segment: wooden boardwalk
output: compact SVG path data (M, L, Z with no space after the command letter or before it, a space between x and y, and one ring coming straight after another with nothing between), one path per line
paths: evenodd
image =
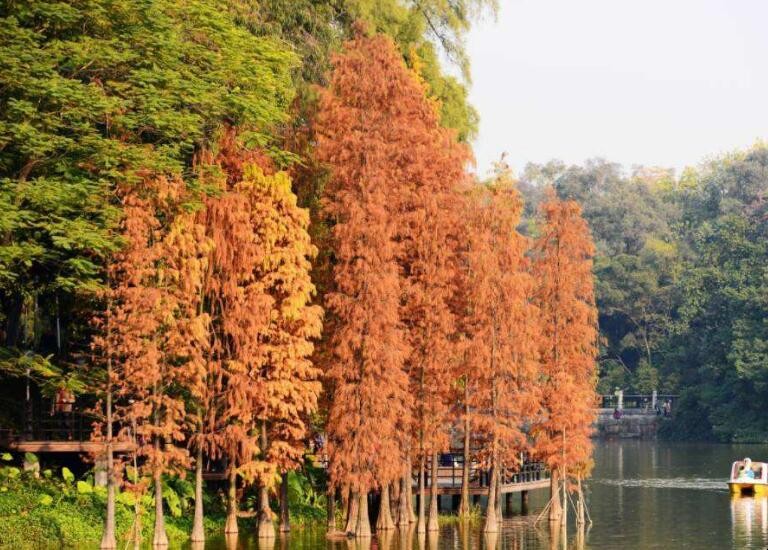
M105 443L94 441L51 441L29 440L4 440L0 439L0 448L18 452L43 453L82 453L99 454L105 451ZM133 444L129 442L114 441L113 446L113 451L117 453L125 453L133 450Z
M540 463L532 462L526 462L517 471L509 470L502 470L501 475L500 492L503 494L521 492L540 489L548 489L550 485L549 473ZM440 459L443 464L438 467L437 483L438 495L461 495L462 475L462 455L458 453L443 454ZM469 490L470 495L487 495L490 479L490 472L479 467L475 462L470 465ZM428 489L431 483L428 472L424 483ZM414 487L418 487L418 476L414 477ZM444 464L450 461L450 465Z

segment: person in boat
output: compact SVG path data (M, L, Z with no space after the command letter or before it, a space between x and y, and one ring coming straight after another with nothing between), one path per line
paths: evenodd
M751 458L745 458L741 467L739 474L739 479L755 479L755 474L751 466Z

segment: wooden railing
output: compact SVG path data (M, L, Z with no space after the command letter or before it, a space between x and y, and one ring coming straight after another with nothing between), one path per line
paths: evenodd
M463 474L463 454L454 452L440 454L437 473L437 487L443 489L461 487ZM542 463L526 461L520 468L503 468L501 472L501 485L509 485L526 483L548 479L549 473ZM477 488L489 487L491 474L490 470L481 468L478 462L472 461L469 468L469 475L470 487ZM432 483L430 467L425 472L425 486L430 487ZM418 472L414 472L414 483L418 485Z
M0 431L0 438L4 440L39 441L59 442L64 441L85 442L90 440L95 416L73 405L61 407L55 407L48 399L26 403L19 422L20 428L5 428Z

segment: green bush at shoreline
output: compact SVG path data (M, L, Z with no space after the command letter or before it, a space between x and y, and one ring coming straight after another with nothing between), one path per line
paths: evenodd
M55 470L47 469L37 473L22 471L19 467L11 465L12 456L6 453L0 456L6 464L0 468L0 548L27 549L56 548L99 548L106 509L106 488L94 486L92 475L88 474L77 480L67 467ZM192 487L189 481L169 477L164 484L166 530L171 548L179 547L188 540L192 525ZM289 486L289 510L292 527L297 528L322 524L325 512L308 491L301 492L303 480L295 473ZM203 497L206 511L205 526L208 538L222 535L226 517L222 493L209 489ZM134 519L134 499L130 493L118 493L115 517L119 548L125 546L129 539ZM140 504L141 512L142 541L147 544L152 540L154 519L152 495L144 495ZM254 518L240 518L241 533L255 532ZM34 463L38 459L33 455L27 455L28 460Z

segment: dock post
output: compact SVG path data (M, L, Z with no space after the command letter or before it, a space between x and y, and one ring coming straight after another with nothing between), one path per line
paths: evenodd
M522 492L521 490L521 514L525 516L528 512L529 499L529 495L527 490L523 490Z
M510 516L512 515L513 503L513 493L508 491L505 495L505 509L507 515Z

